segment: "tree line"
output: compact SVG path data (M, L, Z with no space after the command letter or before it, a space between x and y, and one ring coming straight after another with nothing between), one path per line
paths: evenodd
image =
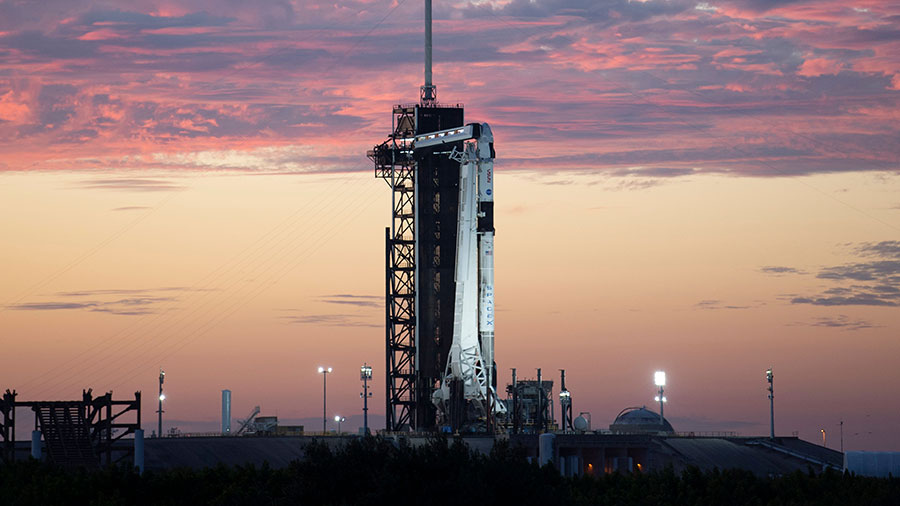
M139 476L133 468L113 467L100 470L68 470L32 460L0 465L0 505L255 505L466 505L626 505L630 506L703 505L893 505L900 504L900 478L869 478L829 471L822 473L800 472L778 477L759 477L743 470L717 470L705 472L692 468L678 474L671 468L657 472L564 478L551 466L540 467L527 461L521 450L499 442L487 456L473 451L460 441L438 438L418 447L377 437L366 437L335 449L316 441L305 447L305 458L284 468L244 466L148 471Z

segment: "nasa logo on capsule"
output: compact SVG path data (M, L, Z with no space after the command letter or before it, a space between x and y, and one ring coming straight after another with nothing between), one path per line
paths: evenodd
M491 189L487 189L486 192L487 195L491 195L492 194L492 190Z

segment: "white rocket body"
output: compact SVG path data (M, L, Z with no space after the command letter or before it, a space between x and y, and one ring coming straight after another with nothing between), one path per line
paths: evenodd
M446 412L447 403L450 399L450 384L454 379L462 382L464 399L472 401L482 415L505 412L505 405L495 402L496 394L493 387L494 341L494 295L493 160L494 156L492 132L486 123L429 134L416 139L416 148L469 140L476 141L467 143L464 152L451 154L460 161L460 175L455 276L456 285L453 338L441 387L433 395L434 402Z

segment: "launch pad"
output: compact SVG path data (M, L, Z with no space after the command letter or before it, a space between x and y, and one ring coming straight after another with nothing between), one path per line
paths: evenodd
M463 106L438 104L431 68L431 0L425 0L425 84L421 87L419 104L394 106L392 113L392 128L387 140L366 153L375 165L375 176L384 180L392 190L391 226L385 232L386 431L405 431L491 431L494 412L505 412L505 405L496 401L496 377L493 359L493 160L495 155L491 130L487 124L464 124Z

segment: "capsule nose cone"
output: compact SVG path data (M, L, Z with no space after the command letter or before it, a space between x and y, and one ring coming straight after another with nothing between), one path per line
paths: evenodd
M481 136L483 137L487 137L492 143L493 139L492 132L490 127L488 123L482 123L481 126Z

